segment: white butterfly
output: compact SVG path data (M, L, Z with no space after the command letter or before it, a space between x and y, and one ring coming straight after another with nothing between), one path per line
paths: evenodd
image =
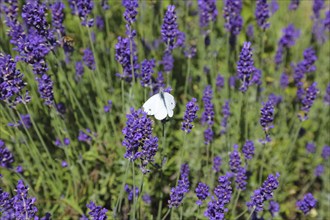
M162 90L157 94L156 94L151 97L143 104L143 108L145 112L149 115L154 115L157 120L162 120L168 116L171 117L173 116L173 110L175 107L175 102L174 98L170 93L164 92Z

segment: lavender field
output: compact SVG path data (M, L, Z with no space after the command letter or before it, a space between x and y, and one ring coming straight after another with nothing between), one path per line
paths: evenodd
M0 0L0 220L51 219L55 220L154 219L159 220L206 219L217 220L278 219L327 220L330 216L330 0L80 0Z

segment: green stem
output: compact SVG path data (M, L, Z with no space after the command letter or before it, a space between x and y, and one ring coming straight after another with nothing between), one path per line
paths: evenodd
M188 58L187 65L187 71L185 84L184 91L184 96L186 100L187 98L187 93L188 83L190 75L190 72L191 60L192 59Z

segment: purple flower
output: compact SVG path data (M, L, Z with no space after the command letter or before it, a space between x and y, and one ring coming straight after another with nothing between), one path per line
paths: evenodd
M217 17L218 13L216 6L216 0L198 0L199 17L200 27L206 27L209 25L210 21L215 21Z
M94 70L96 69L95 64L94 56L92 51L88 48L87 47L84 51L83 60L85 64L89 69Z
M230 108L230 104L228 100L227 100L223 106L222 108L222 112L223 118L221 122L221 126L222 128L220 134L225 134L227 129L227 125L229 116L231 115Z
M85 142L90 143L92 140L92 134L91 130L87 128L86 131L87 132L85 132L81 130L79 132L78 141L83 142Z
M209 125L204 132L204 143L207 145L211 143L213 139L214 135L214 133L211 127Z
M275 213L279 212L280 208L279 203L278 203L273 200L272 200L270 201L269 202L269 209L268 209L272 216L273 218L275 215Z
M0 166L6 168L10 168L12 163L14 162L14 158L13 155L6 146L4 142L0 138Z
M330 146L325 145L323 148L322 153L323 154L321 154L324 160L328 160L330 156Z
M13 58L9 55L5 55L1 53L0 54L0 100L1 100L9 104L14 106L19 103L22 102L27 103L30 99L29 95L24 98L23 99L20 95L20 94L26 85L22 78L23 78L23 74L17 69L16 68L16 63Z
M70 139L68 138L64 138L63 141L63 142L67 147L70 143Z
M330 33L330 10L326 11L325 17L323 21L324 29L328 30Z
M17 0L14 0L10 1L5 1L0 8L5 14L5 21L6 25L10 28L8 32L8 36L10 37L10 43L16 46L17 46L20 41L25 38L25 31L23 27L18 20L18 2Z
M246 92L250 82L251 75L254 74L255 70L252 51L251 44L250 42L245 42L243 46L242 50L240 54L239 60L237 63L237 77L242 81L242 85L240 89L240 91L244 92L245 93Z
M30 120L30 115L28 114L24 115L22 114L20 115L21 119L18 123L19 123L19 126L24 126L28 129L32 126L31 119Z
M259 26L263 31L269 28L270 24L266 21L268 20L270 16L269 7L267 3L267 0L257 0L256 4L255 15L257 22L257 23Z
M246 160L250 160L252 159L254 155L254 151L255 149L253 141L249 140L246 140L246 141L242 148L242 151Z
M121 77L120 78L124 79L128 82L132 82L133 72L135 77L137 77L137 70L139 69L138 58L136 54L136 46L133 40L134 39L118 37L118 42L115 46L115 52L116 50L115 59L122 65L123 71L122 75L118 74L116 75ZM132 55L133 63L133 68L131 65L131 57ZM130 43L131 45L132 43L132 49L131 47Z
M279 105L282 101L282 97L280 96L274 95L276 94L271 93L268 97L268 100L275 106Z
M294 69L294 79L296 84L301 81L306 73L312 72L316 71L316 66L314 65L315 61L316 63L317 57L314 50L312 48L308 48L303 52L304 60L298 63Z
M282 36L279 41L278 44L278 48L276 52L275 58L275 62L277 66L277 67L282 63L284 50L285 48L287 49L293 46L294 46L296 40L300 35L300 30L295 28L293 24L289 24L287 27L282 30Z
M192 100L186 104L186 110L184 115L181 129L187 133L190 133L192 128L193 128L192 122L197 118L197 114L196 114L199 109L199 108L196 102L197 102L197 100L196 98L192 98Z
M90 0L72 0L73 4L70 4L70 6L74 14L77 14L81 20L81 23L83 26L92 27L94 22L93 19L89 19L88 21L88 16L90 15L92 11L94 6L94 2ZM77 11L74 10L78 9L77 10Z
M95 24L96 22L96 26L99 30L103 30L104 28L104 24L105 26L104 21L104 20L102 16L98 16L97 15L96 20Z
M230 153L229 158L230 158L229 161L230 170L234 173L237 173L238 170L241 165L241 160L238 150L238 145L235 144L233 147L235 149Z
M283 89L287 88L287 87L289 83L289 76L285 73L284 72L281 74L280 81L280 87Z
M296 10L298 7L300 3L300 0L291 0L291 1L289 5L289 10Z
M263 130L267 133L274 126L272 125L274 118L274 107L273 103L270 100L265 103L263 103L263 106L260 111L261 115L260 120L260 124L263 128Z
M65 35L65 29L63 25L64 17L64 10L65 6L63 2L58 1L51 5L51 9L52 13L51 12L52 18L52 24L55 29L63 36Z
M198 185L195 190L196 195L198 199L199 200L195 203L199 206L201 206L203 201L208 197L210 193L209 192L209 186L207 184L200 182L199 181Z
M248 37L249 40L252 41L254 37L254 28L252 24L249 24L247 27L246 33Z
M172 50L174 45L174 41L178 34L178 30L177 17L175 11L175 6L173 5L169 5L166 12L164 16L163 22L161 30L162 39L165 44L166 44L167 48L167 50Z
M270 10L272 15L275 14L276 11L278 11L279 7L278 1L276 0L272 0L270 4Z
M279 44L283 47L289 48L290 47L294 46L295 42L295 41L300 35L300 30L295 28L293 24L289 24L287 27L282 30L283 34L280 40L279 39Z
M168 202L170 208L175 207L177 207L176 208L180 206L184 196L189 190L189 184L190 186L189 179L189 174L190 170L188 164L184 164L181 166L180 173L180 178L176 187L171 188L170 199Z
M168 73L169 72L171 72L174 66L174 59L170 51L166 50L164 53L161 63L163 66L164 71Z
M142 196L142 200L146 203L144 204L150 205L151 203L151 198L149 194L145 194Z
M135 110L131 107L131 113L126 115L127 119L126 126L122 131L125 137L122 143L126 148L126 152L124 155L124 157L134 162L137 159L141 159L142 162L141 169L143 173L147 172L149 170L145 170L145 168L149 162L153 162L156 153L158 149L158 138L153 136L152 135L152 123L151 119L147 117L147 113L141 110L142 109Z
M328 83L325 94L323 100L325 104L330 105L330 83Z
M260 86L262 83L262 71L259 69L255 68L255 71L253 75L252 76L251 80L249 84L249 86L254 84Z
M215 193L216 197L212 197L211 201L208 204L207 210L203 214L210 219L215 220L220 220L224 219L225 215L225 214L228 210L228 209L224 207L229 203L232 195L232 192L231 183L228 176L220 176L218 180L219 184L217 186L214 190L214 195Z
M138 7L138 0L124 0L122 1L123 5L126 9L124 13L124 17L127 23L131 25L132 24L136 21L136 17L138 13L137 9Z
M47 9L45 4L38 1L30 0L29 0L23 5L22 10L22 17L29 29L29 34L35 34L39 35L44 38L47 39L47 43L50 43L52 46L56 42L53 35L52 31L49 31L49 27L46 16Z
M224 5L223 14L225 21L225 27L230 33L234 35L238 35L240 32L242 28L243 22L243 20L241 16L242 4L242 0L235 0L237 1L229 0L224 0Z
M322 176L322 175L324 172L324 166L320 164L315 168L314 173L316 177L318 177Z
M315 153L316 151L316 145L312 142L308 142L306 145L306 149L308 153Z
M190 59L196 56L197 50L196 46L195 45L191 45L193 46L190 46L185 50L184 51L185 58L186 56L189 60Z
M125 188L125 190L128 195L128 200L131 201L133 200L134 194L133 188L135 188L135 199L138 198L139 194L139 188L137 187L130 187L127 183L124 188Z
M103 10L107 10L111 8L110 7L108 3L108 0L101 0L101 5L103 9Z
M57 106L55 106L58 113L64 115L66 112L66 108L64 103L60 102L55 105Z
M61 165L64 169L65 168L69 165L68 164L64 159L61 163Z
M232 76L230 77L229 78L229 84L230 88L234 89L236 85L236 79L237 81L236 76Z
M266 200L269 200L273 198L273 191L277 189L279 185L278 179L280 175L277 172L275 176L271 174L269 175L262 185L263 196L264 196Z
M91 216L92 220L106 220L107 218L106 214L108 210L104 208L103 208L100 206L96 206L94 202L93 201L89 201L91 202L85 206L91 211L88 214Z
M306 89L306 93L301 102L302 104L301 111L303 111L303 115L300 115L299 113L299 118L302 122L303 121L307 119L308 119L308 114L314 102L319 91L318 92L317 85L315 81L311 86Z
M180 47L184 48L185 41L186 37L184 32L178 31L177 35L177 39L175 44L174 47L176 48Z
M220 170L220 167L222 163L222 160L220 156L215 156L213 160L213 170L217 172L221 171Z
M16 172L18 173L22 173L23 171L23 167L20 165L16 167Z
M256 190L255 190L253 194L250 198L250 201L246 203L249 208L249 209L253 209L254 207L255 212L259 212L263 211L263 203L265 200L262 194L262 189L258 189Z
M326 42L327 38L327 34L325 33L326 29L325 30L324 24L322 19L315 19L314 22L312 30L313 38L315 39L312 39L318 43L318 44L322 44Z
M107 113L111 111L112 107L112 101L110 100L108 100L107 105L104 106L104 112Z
M225 79L224 78L221 74L218 74L216 80L216 86L219 92L220 91L221 91L222 88L224 88Z
M160 70L158 73L158 75L155 81L152 86L153 90L153 94L155 94L159 92L160 90L160 88L164 88L166 86L163 74Z
M28 187L24 185L23 181L19 179L15 192L16 190L16 195L15 195L11 198L10 199L10 194L6 192L3 192L0 188L0 204L1 218L4 219L32 219L37 218L36 214L38 210L34 204L36 200L36 198L29 197L28 194Z
M213 94L212 89L210 85L209 85L205 87L203 96L202 100L204 105L204 112L202 113L201 120L202 125L206 124L210 126L212 126L214 123L214 106L212 102L212 98Z
M150 87L152 86L152 82L151 77L154 72L155 64L155 60L153 59L149 60L145 59L141 64L141 74L140 79L141 77L141 83L142 87Z
M251 199L250 201L246 203L249 209L251 210L254 208L255 211L258 212L263 211L263 203L267 200L269 200L273 198L273 191L277 189L279 185L278 179L279 175L277 172L276 176L270 174L259 189L255 190L253 196L252 194Z
M84 71L83 62L81 61L77 61L75 65L76 76L75 77L76 81L79 81L82 77L84 73Z
M240 167L237 169L237 173L235 174L236 178L235 180L236 184L236 188L241 190L245 190L246 189L247 181L247 172L246 168L242 167Z
M42 99L44 99L46 105L50 106L54 104L53 86L53 83L51 79L47 74L43 74L41 77L37 77L38 85L38 90L40 95Z
M313 196L311 193L307 193L302 200L298 200L296 203L297 208L303 212L305 216L307 214L308 214L311 209L316 207L317 201Z
M321 10L324 6L324 0L314 0L313 6L314 18L316 18L316 19L320 18L320 12Z

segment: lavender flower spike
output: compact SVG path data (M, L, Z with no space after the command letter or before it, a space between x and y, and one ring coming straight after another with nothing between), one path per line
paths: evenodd
M330 83L328 83L324 96L323 100L325 104L330 105Z
M149 162L153 162L156 153L158 149L158 138L153 136L152 135L152 123L151 119L147 117L147 113L141 110L142 109L135 110L131 107L131 113L126 115L127 119L126 125L122 132L125 136L125 137L122 143L126 148L126 152L124 157L132 161L139 159L142 161L141 169L143 173L148 172L145 168Z
M188 102L186 106L186 110L184 116L182 124L182 128L181 129L187 133L190 133L192 128L193 128L192 122L197 118L197 114L196 114L199 109L199 108L196 102L197 102L197 99L195 98L191 98L193 99L189 102Z
M188 164L183 164L181 167L180 178L176 187L171 188L170 199L168 202L170 208L175 207L177 207L176 208L180 206L184 196L189 190L189 168Z
M91 211L88 214L91 216L92 220L106 220L107 218L106 214L108 210L104 208L103 208L100 206L96 206L94 202L93 201L89 201L91 202L85 206Z
M0 138L0 165L1 167L10 168L12 163L14 162L14 158L13 155L6 146L4 142Z
M252 159L254 155L254 151L255 149L253 141L249 140L246 140L245 144L243 146L242 151L244 155L246 160L250 160Z
M308 213L311 209L316 207L317 201L313 196L311 193L307 193L302 200L298 200L296 204L297 208L299 208L299 210L301 210L304 214L304 215L308 214Z
M175 11L175 6L173 5L169 5L166 12L164 17L162 26L161 31L161 33L163 41L166 45L168 50L172 50L174 46L174 41L178 34L178 30L177 17Z
M229 116L231 115L230 108L230 104L228 100L227 100L223 106L222 108L222 112L223 118L221 122L221 126L222 128L220 133L221 135L226 133L228 121Z
M263 211L263 203L267 200L269 200L273 198L273 192L278 188L279 184L278 180L279 176L278 172L275 176L271 174L270 174L266 180L259 189L255 190L253 196L252 194L251 199L250 201L246 203L249 209L251 210L254 208L255 211L258 212Z
M242 85L240 89L241 91L245 93L250 83L250 80L251 76L255 71L254 63L253 59L253 55L252 51L251 44L250 42L245 42L241 51L239 60L237 64L237 74L238 78L242 81Z
M65 6L63 2L57 1L59 2L56 2L52 5L51 6L52 14L51 12L52 18L52 24L55 29L63 36L65 35L65 29L63 25L64 17L64 10Z
M83 60L85 64L89 69L94 70L96 69L94 56L92 51L88 48L87 47L84 51Z
M225 21L225 27L230 33L234 35L238 35L240 32L242 28L243 22L243 20L241 16L242 4L242 0L235 0L237 1L229 0L224 0L224 5L223 14Z
M203 98L202 98L204 106L204 112L202 113L201 120L202 125L207 124L210 126L212 126L214 123L214 106L212 102L212 98L213 94L211 86L207 86L204 90Z
M1 100L11 105L15 105L21 102L27 102L29 101L29 97L27 97L23 99L21 95L20 94L23 89L26 85L26 83L22 80L23 76L20 71L16 69L16 63L13 58L9 55L5 55L1 53L0 54L0 100Z
M209 196L209 186L207 184L200 182L199 181L198 185L195 190L196 195L198 199L199 200L195 203L200 206L205 199Z
M132 24L136 21L136 17L138 12L137 10L138 6L138 0L123 0L123 5L126 9L124 13L124 17L126 21L128 24Z
M209 25L210 21L215 21L217 17L218 13L216 6L216 0L198 0L199 15L200 27L206 27Z
M267 0L257 0L256 4L255 15L257 22L257 23L259 26L263 31L269 28L270 24L267 21L269 18L270 17L269 6L267 2Z
M308 119L308 114L314 102L319 91L316 86L317 86L317 83L315 81L311 86L306 89L306 94L304 98L302 100L302 105L301 109L303 112L302 116L301 114L298 115L300 120L303 121Z
M267 133L274 126L272 125L274 118L274 107L272 102L271 101L267 101L267 102L263 104L263 106L260 111L261 115L260 120L260 124L263 128L263 130Z
M141 64L141 86L144 87L151 87L152 85L151 77L154 72L153 68L155 68L155 60L153 59L149 60L144 60Z

